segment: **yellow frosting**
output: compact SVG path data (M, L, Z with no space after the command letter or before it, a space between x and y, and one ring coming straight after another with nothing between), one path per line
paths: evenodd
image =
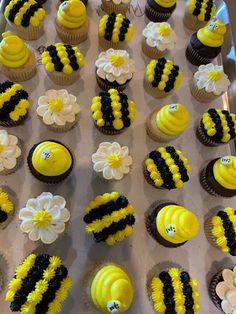
M203 44L206 46L213 47L221 47L224 41L224 35L226 32L226 27L224 23L219 20L217 20L198 30L197 35L198 40Z
M8 194L1 188L0 189L0 210L3 211L8 214L13 211L14 207L14 206L11 200L10 199Z
M113 264L108 265L104 266L97 272L92 282L91 289L91 296L95 306L100 310L106 313L111 313L111 309L109 310L107 306L114 301L114 302L118 308L119 312L123 312L129 309L133 299L133 289L131 281L128 275L122 268L118 266Z
M63 26L70 29L75 29L80 27L85 23L87 18L86 13L86 8L82 1L78 0L69 0L67 1L62 3L59 8L57 15L57 21Z
M2 34L3 39L0 43L0 63L1 63L5 66L11 68L18 68L22 66L28 61L30 53L29 49L27 47L23 41L23 40L18 37L18 36L14 35L10 32L6 32Z
M32 158L32 164L36 171L45 176L57 176L62 174L69 170L72 164L72 158L67 148L60 144L55 142L45 141L39 144L38 144L33 153Z
M174 6L176 4L176 0L154 0L157 4L163 7L168 8Z
M171 136L175 136L180 134L187 128L189 120L189 113L187 109L181 104L176 103L178 104L174 104L166 105L159 110L156 116L156 124L159 129L164 133Z
M203 1L199 4L200 3L196 0L189 0L188 3L188 12L191 14L193 14L196 8L196 4L200 5L199 15L198 13L197 18L200 21L205 21L209 20L209 19L206 19L206 13L210 14L210 19L210 20L213 19L214 16L216 11L216 6L214 2L213 5L212 5L210 13L207 12L208 6L212 4L213 0L201 0ZM195 13L194 15L196 16Z
M167 205L161 209L156 218L156 225L158 231L164 239L170 242L175 244L182 243L196 236L199 229L199 225L197 217L193 213L189 211L185 208L181 206L175 205Z
M213 170L214 177L217 182L222 186L227 189L232 190L236 189L236 156L226 156L219 159L214 163Z

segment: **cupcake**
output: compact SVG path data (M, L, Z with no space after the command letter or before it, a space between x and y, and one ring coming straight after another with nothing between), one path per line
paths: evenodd
M10 126L15 126L23 123L26 118L28 113L28 109L30 105L28 99L28 93L24 90L22 85L10 81L6 81L0 84L0 125L5 127Z
M182 270L178 268L172 268L161 272L157 275L153 276L148 284L148 293L152 302L154 312L159 313L167 314L172 313L180 314L185 313L185 314L189 313L193 314L200 311L199 300L199 295L197 287L197 281L191 278L188 272Z
M1 131L0 129L0 175L7 175L13 173L19 168L22 158L22 152L20 147L19 146L19 141L17 137L13 135L10 135L7 131L2 129Z
M149 116L146 122L146 127L147 133L154 141L167 142L172 140L176 138L182 134L188 126L189 118L189 113L187 109L181 104L177 103L178 104L169 104L164 106L160 108L156 108Z
M148 19L154 22L163 22L168 20L171 16L176 7L176 0L148 0L146 1L145 10L145 14Z
M236 215L235 210L229 207L221 209L216 215L211 215L206 221L204 227L206 236L209 242L215 247L221 250L222 252L230 254L232 256L236 256Z
M15 35L10 32L6 32L2 34L2 40L0 43L0 68L1 72L11 80L16 82L20 81L24 81L28 80L34 76L36 72L36 60L33 48L25 44L21 38Z
M80 106L78 105L76 97L74 95L70 94L64 89L60 90L47 90L43 96L39 97L38 102L37 113L40 119L50 130L58 132L64 132L70 130L77 122L79 118Z
M200 182L203 188L206 191L213 196L232 197L236 195L236 156L226 156L214 159L210 161L205 165L200 174Z
M161 189L167 189L169 190L177 188L182 188L185 182L189 181L189 177L188 175L191 170L187 159L180 150L176 150L173 146L168 146L166 147L161 147L153 151L149 154L147 159L145 159L143 168L144 176L148 183L152 185L153 187Z
M4 15L12 31L22 38L26 40L33 40L37 39L43 35L44 29L43 24L45 16L45 11L42 7L40 3L35 0L10 0L9 4L5 7Z
M71 153L67 147L63 144L57 141L50 140L46 141L43 141L34 145L29 152L27 159L29 169L34 177L43 182L48 183L58 183L62 181L71 173L73 166L73 157Z
M70 85L74 83L79 77L79 71L84 65L84 56L77 47L66 44L60 43L56 43L56 44L48 46L41 56L42 60L42 64L44 65L46 72L48 76L55 84L62 85Z
M61 310L61 303L67 299L69 289L72 287L72 280L68 275L68 269L62 264L62 260L57 256L51 256L47 254L30 254L23 262L23 263L16 268L15 275L8 285L8 289L5 300L10 303L10 309L12 312L29 313L59 313Z
M146 70L146 74L144 78L144 87L147 93L151 95L156 98L163 98L172 94L174 89L175 90L178 88L182 81L182 73L179 69L179 66L174 64L171 60L168 60L163 57L157 60L153 60L147 65Z
M133 300L133 296L134 292L131 280L127 272L120 266L116 264L112 263L105 263L98 266L91 274L88 282L86 291L89 302L96 310L102 313L112 313L124 312L128 311L131 305Z
M121 195L117 192L113 192L111 193L106 193L102 195L98 195L93 201L91 201L85 209L85 215L83 219L86 224L86 232L89 234L93 234L94 239L97 243L104 242L109 245L113 245L118 242L122 241L133 233L133 226L135 222L134 209L125 196Z
M196 32L190 37L190 41L187 47L186 52L186 57L190 63L194 65L199 66L203 64L205 65L209 63L218 56L221 51L221 47L224 41L224 35L226 32L226 27L224 23L219 20L215 20L217 21L212 22L206 26L200 29Z
M0 187L0 229L4 229L8 223L9 222L9 218L13 215L14 207L14 206L9 196L6 191L2 190L4 189ZM1 273L0 276L1 278Z
M134 34L134 26L125 16L120 13L116 14L112 13L108 15L104 15L101 19L99 25L98 33L99 39L99 43L103 49L113 48L118 49L124 48L125 45L130 42Z
M211 63L206 65L200 65L197 72L196 71L194 75L192 81L190 85L191 92L195 99L201 102L210 102L214 100L223 95L227 91L230 84L228 77L223 70L223 66L215 65Z
M121 180L124 176L130 172L133 161L131 156L129 154L129 150L127 146L122 146L116 142L110 143L112 142L102 142L96 152L92 156L93 167L94 171L98 173L103 179L108 180Z
M236 121L235 114L230 114L227 110L215 109L210 109L202 115L200 122L197 128L197 136L203 145L210 146L218 146L222 144L229 143L229 141L236 137Z
M93 116L94 123L98 130L105 134L113 135L121 133L127 129L135 119L135 105L133 101L129 99L125 93L120 92L116 89L109 89L107 92L105 91L100 92L98 96L93 97L91 109Z
M87 38L89 27L89 21L86 14L86 8L82 1L78 0L68 0L63 2L62 3L58 10L56 19L55 24L57 33L61 40L65 43L76 45L86 40Z
M188 0L185 10L183 21L184 25L189 29L193 31L196 31L201 28L205 26L213 19L216 12L216 5L213 0Z
M169 24L166 22L159 23L149 22L147 26L144 29L142 33L143 37L142 38L142 50L144 54L153 59L157 59L163 56L169 51L173 50L175 46L177 39L177 37L175 33Z
M129 53L125 50L115 50L111 48L106 51L99 54L98 58L95 63L96 69L96 76L97 82L100 88L104 90L107 90L111 88L114 88L120 91L123 91L132 78L135 72L135 65L134 60L131 59Z
M36 198L32 198L27 201L26 206L19 211L19 218L21 222L20 228L22 232L26 233L31 241L40 241L45 244L50 244L56 241L59 235L64 232L66 227L65 223L69 221L70 217L70 213L66 207L66 201L62 196L56 195L55 196L49 192L44 192Z
M125 15L129 8L131 0L102 0L102 7L105 12L109 14L114 12L115 13L117 14L120 13L124 15Z
M81 0L86 7L88 3L88 0ZM68 0L59 0L60 3L62 3Z

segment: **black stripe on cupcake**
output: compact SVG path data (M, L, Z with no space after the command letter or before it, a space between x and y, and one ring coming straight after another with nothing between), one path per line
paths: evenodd
M53 45L51 45L46 48L47 52L48 51L51 58L51 60L54 65L55 71L60 72L62 71L64 66L60 59L60 56L59 58L58 53L56 47Z
M111 13L109 16L106 24L104 37L106 40L111 41L112 37L113 30L116 19L116 15L115 13Z
M227 245L229 249L229 253L233 256L236 256L236 233L235 233L233 224L230 220L227 213L223 211L219 211L217 215L218 216L221 218L224 230L224 234L226 238L227 242Z
M183 182L187 182L189 179L188 172L187 174L187 169L185 167L183 162L180 158L174 147L170 146L168 146L167 148L166 146L166 151L170 154L172 159L174 160L176 165L178 166L180 175L181 175L181 179Z
M230 114L227 110L222 110L222 112L225 116L227 123L227 125L229 128L230 129L229 132L231 139L235 138L236 133L235 132L235 126L232 118Z
M29 26L31 17L33 17L35 13L36 12L41 8L43 7L38 3L34 3L36 4L31 5L24 14L22 18L22 20L21 24L23 27L27 27Z
M184 304L186 309L186 313L194 313L193 306L194 308L194 302L193 295L192 297L193 292L192 288L190 284L190 277L188 273L183 271L180 276L182 284L183 284L183 289L182 289L184 297L185 297L185 302Z
M70 62L70 64L73 70L75 71L79 69L79 64L78 66L77 60L75 54L75 52L72 46L68 44L63 45L65 46L67 54L67 56Z
M120 110L122 114L122 118L121 118L124 124L124 127L129 127L131 125L131 121L129 117L128 118L129 114L128 103L128 98L126 94L122 92L119 92L120 101L121 105L121 110Z
M13 24L14 22L14 20L16 15L22 7L23 7L24 3L28 2L28 0L22 0L18 1L16 4L15 3L12 7L9 13L8 18Z
M175 307L174 293L174 289L172 285L172 279L169 273L165 271L164 271L160 273L159 277L163 284L164 303L166 307L166 309L165 313L171 313L176 314Z
M103 117L104 123L105 121L105 127L112 127L113 124L112 123L115 118L114 118L113 114L113 110L111 105L112 101L108 92L102 91L104 92L100 92L99 96L101 97L101 110Z
M211 14L213 6L214 5L213 0L209 0L207 3L207 5L205 9L205 13L204 18L205 21L209 21L211 18ZM193 13L194 16L199 16L201 14L202 4L205 2L202 0L196 0L195 7Z
M130 21L126 18L124 17L122 22L119 35L119 39L120 41L124 41L125 40L125 36L128 31L129 25L130 25Z
M0 209L0 223L2 223L7 220L8 216L6 212Z
M174 84L177 77L179 73L179 66L175 65L173 65L173 67L170 74L169 73L169 78L167 82L166 83L166 87L164 89L165 92L169 92L170 91L174 88Z
M159 83L161 80L162 76L165 66L165 65L167 62L168 61L164 58L159 58L154 70L154 80L152 81L152 85L153 87L157 87Z

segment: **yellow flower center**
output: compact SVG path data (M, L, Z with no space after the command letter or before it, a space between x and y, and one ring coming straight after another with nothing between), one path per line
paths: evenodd
M212 71L209 71L208 75L209 79L213 81L217 81L221 79L221 73L215 70L210 70Z
M51 223L52 217L45 209L40 209L42 210L37 211L33 218L33 222L34 226L38 227L39 228L44 228L48 226Z
M61 111L64 106L64 105L63 101L59 98L54 98L50 100L48 104L49 109L53 112L57 112Z
M169 26L167 25L161 25L159 28L159 32L163 37L171 35L170 34L171 30Z
M3 146L4 145L0 144L0 155L3 151Z
M120 155L112 154L109 156L108 157L108 163L111 168L119 168L121 166L122 162L122 157Z
M125 60L122 56L116 55L111 55L109 59L112 65L116 67L118 67L122 65L125 61Z

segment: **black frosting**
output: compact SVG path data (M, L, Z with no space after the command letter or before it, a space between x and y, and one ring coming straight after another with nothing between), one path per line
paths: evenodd
M192 294L193 292L192 288L190 284L190 279L189 275L185 272L181 272L181 281L183 285L183 293L185 297L185 305L186 311L193 311L194 301Z
M116 16L117 16L114 12L109 15L109 16L106 24L104 37L107 41L111 41L114 28L114 25L116 21ZM125 34L127 33L129 26L130 22L125 16L122 22L121 26L119 30L119 39L120 41L124 41L125 39Z
M8 216L6 212L0 209L0 223L2 223L7 220Z
M214 3L213 0L209 0L207 3L206 12L204 18L205 21L209 21L211 18L211 14L212 8ZM193 12L193 15L197 16L201 13L201 9L203 1L204 0L196 0L195 8Z
M164 302L166 309L165 313L172 313L172 314L176 313L175 309L174 290L172 286L172 281L171 277L168 272L164 271L160 273L159 277L163 284Z
M230 251L229 252L232 256L236 256L236 233L235 233L233 224L230 220L227 213L223 211L219 211L217 215L218 216L221 218L224 230L224 234L227 240L227 245Z
M16 15L24 4L24 3L28 1L29 0L19 0L17 3L12 6L12 8L9 13L8 19L13 23L14 23L14 20Z
M189 179L189 175L188 177L187 171L182 160L180 158L174 147L168 146L167 148L166 146L166 151L170 154L172 159L174 160L176 165L178 166L180 174L181 174L181 179L183 182L187 182Z
M77 60L75 55L75 51L73 49L71 45L65 44L64 46L66 47L66 51L68 55L69 61L70 59L70 64L74 71L78 70L79 68L79 64L78 66Z

